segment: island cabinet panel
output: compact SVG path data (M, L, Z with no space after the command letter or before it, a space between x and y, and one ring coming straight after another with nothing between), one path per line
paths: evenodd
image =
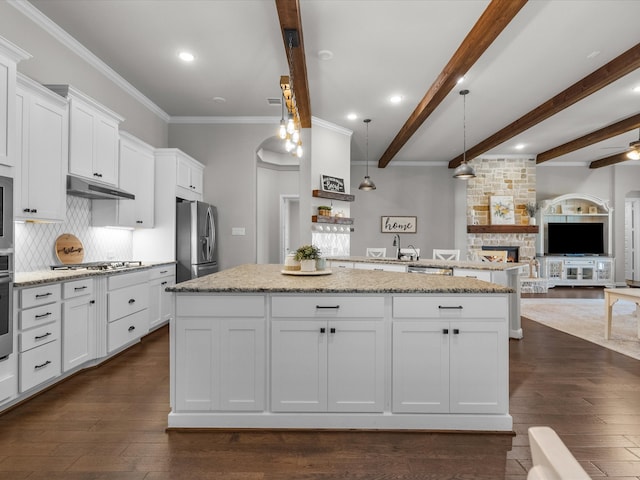
M384 297L285 296L272 298L272 380L272 410L278 412L382 412L384 404Z
M261 411L265 410L266 388L266 338L264 297L258 296L243 297L225 296L216 297L206 296L177 297L177 309L180 314L188 310L190 315L177 322L175 330L176 340L175 344L176 396L173 400L175 411Z
M393 378L393 412L430 413L476 413L487 414L508 412L508 355L507 304L498 297L476 297L452 298L440 297L394 297L393 344L392 360Z

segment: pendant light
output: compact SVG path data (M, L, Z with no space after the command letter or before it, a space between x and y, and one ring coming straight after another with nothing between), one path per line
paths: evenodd
M453 177L458 179L462 179L464 180L476 177L475 171L472 166L467 163L466 158L466 96L470 91L465 89L460 91L459 94L463 96L463 158L462 162L454 171Z
M375 190L376 186L374 182L370 179L368 172L368 130L371 119L364 119L363 121L366 125L366 174L363 180L360 184L358 188L361 190L368 191Z

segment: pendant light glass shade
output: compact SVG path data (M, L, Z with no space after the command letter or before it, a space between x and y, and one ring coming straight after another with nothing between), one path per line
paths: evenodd
M466 95L470 92L466 89L459 92L463 97L463 159L461 164L454 170L453 177L458 179L462 179L464 180L476 177L475 171L473 167L467 163L466 158Z
M376 186L374 182L370 179L368 172L368 129L371 119L364 119L363 121L366 125L366 174L363 180L359 186L359 190L368 191L375 190Z

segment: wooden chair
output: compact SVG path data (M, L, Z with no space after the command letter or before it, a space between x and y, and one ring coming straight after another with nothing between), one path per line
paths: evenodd
M460 250L456 249L433 249L433 259L447 260L458 261L460 256Z
M528 473L527 480L563 480L567 479L576 480L590 480L591 478L578 462L553 429L545 426L538 426L528 428L528 433L533 467Z
M482 250L478 252L480 257L481 261L486 262L507 262L508 256L508 252L505 250Z
M386 257L386 248L384 247L369 247L367 248L366 249L366 256L368 257L372 257L381 258Z

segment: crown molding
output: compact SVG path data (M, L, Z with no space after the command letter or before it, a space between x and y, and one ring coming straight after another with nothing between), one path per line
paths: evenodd
M256 116L171 116L169 122L171 124L280 124L280 117Z
M448 162L446 161L435 162L419 161L395 161L388 164L385 168L402 167L448 167ZM352 161L350 165L357 166L365 166L367 162L365 161ZM375 167L379 166L377 161L369 161L369 165Z
M319 118L312 116L312 126L314 125L325 128L344 135L351 136L353 135L353 130L348 129L338 125Z
M74 38L26 0L5 0L11 5L45 31L85 61L95 68L106 77L117 85L157 116L166 122L169 122L170 116L99 58Z

